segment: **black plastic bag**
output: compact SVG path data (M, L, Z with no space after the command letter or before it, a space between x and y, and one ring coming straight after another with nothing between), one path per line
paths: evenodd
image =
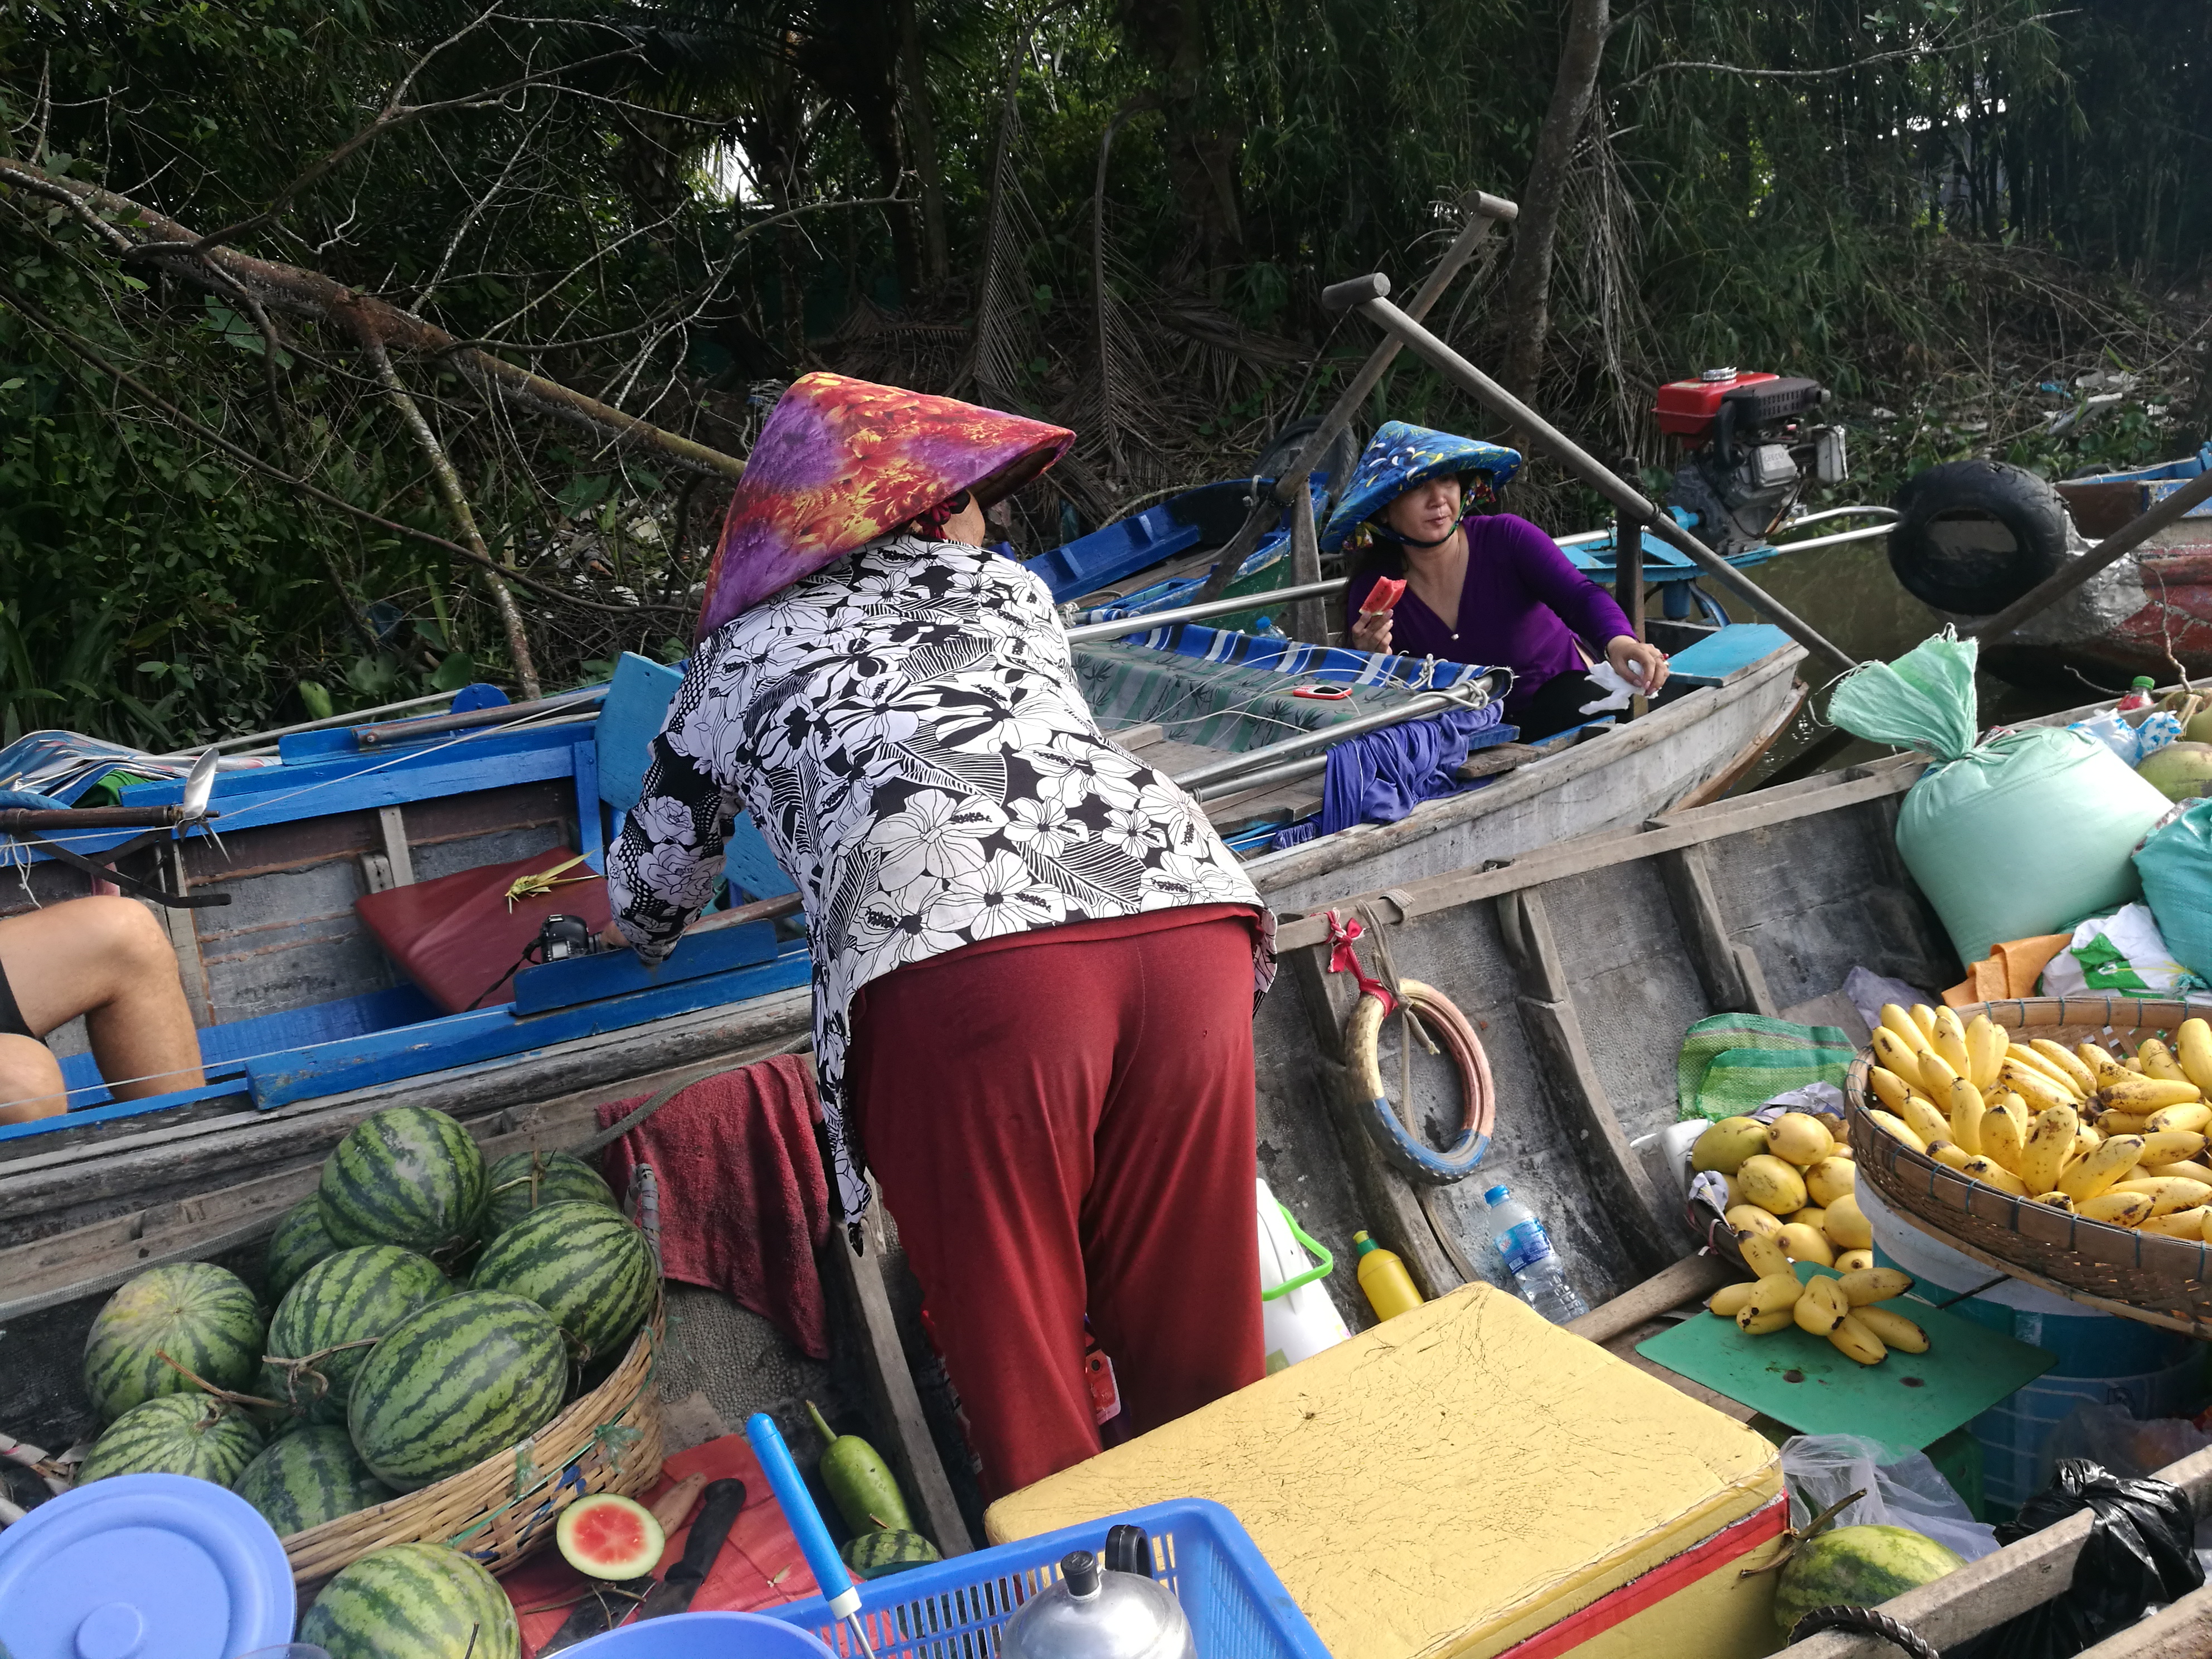
M2051 1485L2024 1504L2016 1521L1996 1528L2000 1546L2015 1542L2087 1507L2094 1516L2067 1592L1947 1651L1944 1659L2068 1659L2137 1621L2149 1605L2170 1603L2204 1585L2206 1575L2193 1550L2194 1520L2186 1494L2170 1483L2152 1479L2124 1479L2087 1459L2060 1462Z

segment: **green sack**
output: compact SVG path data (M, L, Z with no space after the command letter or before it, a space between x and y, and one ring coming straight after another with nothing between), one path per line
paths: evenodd
M1690 1025L1677 1058L1678 1110L1680 1117L1717 1119L1752 1110L1775 1094L1814 1081L1841 1082L1854 1050L1841 1028L1801 1024L1769 1017L1732 1012L1711 1016ZM1759 1086L1765 1091L1743 1104L1744 1091ZM1793 1077L1781 1075L1793 1065L1803 1074Z
M2083 916L2110 913L2141 894L2132 850L2172 804L2107 747L2086 733L2064 728L2033 727L1974 744L1976 641L1958 640L1949 629L1891 664L1871 664L1845 679L1829 703L1829 720L1858 737L1931 755L1935 762L1907 793L1895 836L1903 861L1940 915L1963 964L1985 958L1995 943L2069 930Z
M2171 956L2197 977L2212 983L2212 799L2191 802L2174 819L2148 837L2134 857L2145 896Z

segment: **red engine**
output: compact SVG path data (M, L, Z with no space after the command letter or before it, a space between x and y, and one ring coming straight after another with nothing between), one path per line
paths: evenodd
M1837 426L1808 424L1807 418L1830 401L1829 391L1811 380L1729 368L1707 370L1697 378L1668 383L1659 387L1653 409L1660 429L1691 447L1679 466L1668 501L1693 515L1693 529L1723 554L1742 551L1765 543L1802 494L1808 472L1825 484L1842 482L1847 469L1843 429Z

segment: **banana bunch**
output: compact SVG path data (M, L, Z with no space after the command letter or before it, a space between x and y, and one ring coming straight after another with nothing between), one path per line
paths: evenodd
M1953 1010L1887 1006L1873 1036L1872 1090L1884 1108L1869 1114L1885 1132L1974 1181L2090 1219L2155 1234L2204 1241L2212 1212L2212 1161L2205 1158L2207 1127L2212 1127L2212 1025L2197 1018L2182 1023L2173 1047L2147 1038L2125 1060L2086 1041L2070 1050L2050 1038L2013 1043L2007 1030L1982 1015L1963 1026Z
M1856 1167L1848 1146L1838 1142L1823 1121L1809 1114L1790 1111L1766 1126L1748 1116L1721 1120L1705 1131L1692 1147L1692 1168L1721 1173L1729 1188L1728 1222L1740 1234L1753 1233L1776 1240L1789 1259L1848 1271L1873 1266L1871 1228L1855 1200Z
M1861 1364L1876 1364L1893 1348L1912 1354L1925 1352L1930 1345L1923 1330L1913 1322L1878 1304L1903 1295L1914 1283L1909 1276L1894 1269L1866 1267L1832 1277L1818 1273L1801 1285L1777 1240L1753 1232L1738 1238L1744 1261L1759 1276L1755 1281L1729 1285L1715 1292L1706 1306L1717 1316L1734 1319L1743 1333L1762 1336L1793 1325L1810 1334L1825 1337L1839 1351Z

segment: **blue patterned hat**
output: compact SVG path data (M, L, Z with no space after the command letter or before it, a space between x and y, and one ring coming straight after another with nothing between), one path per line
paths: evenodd
M1512 449L1391 420L1378 428L1319 539L1325 551L1337 550L1358 528L1407 490L1437 475L1481 475L1487 479L1487 490L1470 489L1471 505L1478 505L1518 472L1522 457Z

